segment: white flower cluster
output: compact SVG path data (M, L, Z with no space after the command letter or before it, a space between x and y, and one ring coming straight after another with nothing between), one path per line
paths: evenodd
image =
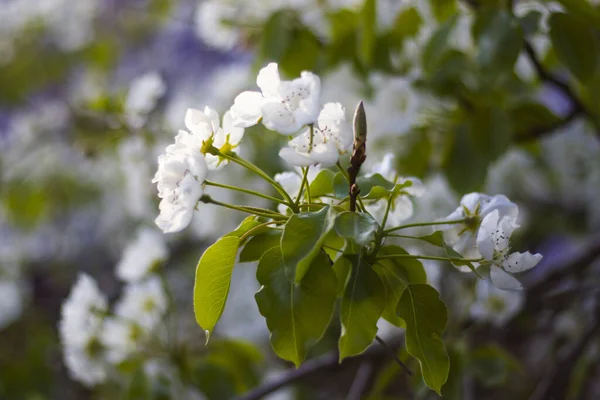
M152 273L152 268L165 259L168 253L161 234L148 229L141 229L136 239L126 247L123 256L116 269L117 276L127 282L121 297L110 312L106 297L100 290L93 278L86 274L81 274L62 308L62 315L59 328L66 365L72 377L87 386L93 386L107 380L113 367L128 359L138 351L156 335L155 331L167 310L168 304L167 296L161 280L158 275Z
M165 83L160 74L156 72L149 72L134 79L131 84L125 102L124 111L128 123L132 128L137 129L141 128L146 122L148 114L155 108L158 101L166 92L167 88Z
M518 206L502 195L490 196L478 193L471 193L463 196L458 208L443 220L450 222L464 220L464 222L452 223L443 229L445 242L466 258L484 258L490 265L490 277L492 281L499 289L516 290L523 288L520 283L512 274L522 272L533 268L543 257L539 254L510 252L510 237L514 230L520 226L516 222L518 214ZM468 267L461 265L460 270L469 271Z
M339 103L327 103L321 109L320 96L320 78L310 72L302 72L301 77L290 81L281 80L277 64L271 63L259 71L257 84L262 91L245 91L237 96L230 110L225 113L221 125L218 113L207 106L204 110L188 109L185 116L185 125L189 132L181 130L175 139L175 143L167 147L165 153L158 158L159 167L153 181L157 183L160 199L160 214L155 223L166 233L180 231L190 223L194 209L204 191L203 183L209 170L216 170L229 163L225 156L237 148L244 135L244 129L261 121L267 128L286 135L298 133L280 153L280 157L292 165L301 167L313 165L328 166L337 164L340 155L345 153L350 149L353 139L352 133L346 121L345 110ZM222 154L214 153L215 148Z

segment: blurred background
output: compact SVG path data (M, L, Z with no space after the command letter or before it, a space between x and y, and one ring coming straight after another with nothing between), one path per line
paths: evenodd
M223 114L239 92L255 88L256 72L269 61L278 61L281 73L290 79L307 69L321 76L323 102L334 101L344 104L349 118L359 99L365 101L369 130L367 168L392 151L400 175L421 177L428 191L415 206L414 220L435 220L455 210L462 195L474 191L506 195L519 204L521 228L512 248L541 252L545 258L536 268L522 276L525 292L502 292L444 263L427 262L428 280L440 291L449 308L449 322L445 339L451 356L451 372L442 394L450 399L600 399L600 2L593 0L530 1L505 0L0 0L0 399L233 399L266 384L290 380L290 366L276 358L269 345L267 328L252 299L257 287L254 264L236 265L228 304L212 344L204 347L205 335L193 319L192 289L195 266L204 249L243 220L241 215L215 208L196 213L191 226L179 234L160 236L168 249L159 270L170 305L154 338L93 383L66 366L58 327L62 305L81 271L90 274L113 304L127 286L114 273L126 247L143 231L157 231L158 194L152 182L159 156L181 128L186 108L210 106ZM436 399L417 376L407 376L393 360L391 351L406 361L401 330L381 321L379 334L390 343L390 350L374 344L365 355L339 365L333 355L336 325L313 350L305 372L265 399ZM258 126L247 130L241 153L272 174L292 169L277 156L283 137ZM233 165L215 174L214 180L269 191ZM224 193L213 194L235 203L250 200Z

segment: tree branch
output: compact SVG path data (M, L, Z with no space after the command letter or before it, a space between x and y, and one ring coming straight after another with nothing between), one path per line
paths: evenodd
M281 388L300 381L317 374L321 374L326 370L337 371L346 368L350 365L356 365L356 363L369 363L373 366L387 357L389 351L396 351L401 344L403 338L400 337L387 347L379 346L371 346L363 353L359 356L347 359L340 363L338 351L333 351L322 356L307 361L298 368L290 370L284 373L279 377L256 388L239 397L237 400L257 400Z
M354 380L351 386L347 396L346 400L361 400L362 396L366 389L373 371L373 364L369 361L364 361L359 367Z

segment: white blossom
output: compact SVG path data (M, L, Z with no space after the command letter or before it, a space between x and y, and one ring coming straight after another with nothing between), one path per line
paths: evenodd
M478 279L475 288L475 300L469 309L471 318L482 321L488 321L496 327L502 327L514 316L520 311L524 303L524 297L522 292L518 292L502 290L491 284L487 280Z
M124 111L129 125L134 128L140 128L145 124L148 114L155 108L158 101L166 92L166 84L158 72L149 72L134 79L131 84L125 102Z
M166 311L168 306L168 302L164 287L159 277L154 275L141 282L131 283L126 286L120 299L115 308L115 312L116 316L137 324L145 330L149 331L155 328L158 324Z
M152 182L158 183L157 187L161 201L159 205L160 214L155 221L162 231L167 233L180 231L190 223L194 209L203 192L202 184L207 176L207 163L199 147L191 146L199 140L196 136L185 131L180 131L176 138L175 143L168 146L165 153L158 157L158 170Z
M117 265L116 270L116 275L122 280L128 282L133 282L141 280L150 273L155 266L165 260L168 255L168 250L166 244L162 235L152 229L147 228L143 228L138 231L135 240L128 244L124 251L121 259Z
M204 111L193 109L188 109L185 116L185 124L188 130L192 132L195 147L202 147L202 144L208 141L222 153L228 153L237 147L242 139L244 134L244 128L233 126L230 110L223 115L223 122L221 127L218 113L209 107L205 107ZM209 170L215 170L220 168L228 163L226 159L207 153L205 156Z
M61 310L61 317L59 328L62 342L64 346L85 347L91 339L97 334L104 318L103 314L107 311L107 300L104 294L101 292L93 278L84 273L79 276L77 281L71 290L70 295L63 304Z
M521 289L522 287L519 281L511 275L531 269L542 259L542 255L538 254L532 254L528 251L524 253L520 253L516 252L510 253L510 237L512 233L518 227L515 216L506 215L500 216L499 210L495 209L483 218L477 237L477 245L482 257L491 262L490 271L490 277L493 284L501 289L514 290Z
M226 51L233 49L240 39L240 34L239 29L226 21L235 21L238 17L238 10L234 4L229 4L223 1L210 0L206 0L199 3L195 16L195 20L196 32L199 37L210 46Z
M318 164L322 166L332 166L338 161L340 154L344 154L351 148L353 141L353 136L345 119L345 109L338 103L329 103L324 106L319 115L317 124L312 130L309 128L304 132L292 140L288 143L289 147L282 148L278 155L290 164L296 166L306 166Z
M135 323L126 320L120 317L109 317L104 320L103 328L100 335L100 341L105 348L107 360L115 364L122 362L138 349L139 340L145 331Z
M246 91L237 96L231 109L231 113L234 126L247 127L254 125L261 119L266 128L288 135L296 132L305 125L315 123L319 115L320 105L320 78L311 72L303 71L300 78L289 81L281 80L277 63L270 63L259 72L257 79L257 84L262 92Z
M502 195L489 196L481 193L469 193L462 197L459 207L443 220L450 221L468 219L468 222L457 223L451 224L441 227L446 244L452 246L454 250L466 258L480 258L481 256L476 245L476 241L477 235L482 218L497 209L500 216L507 216L516 217L518 214L518 206L510 201L506 196ZM464 272L471 271L467 266L458 266L458 269Z
M73 287L69 296L62 306L59 327L60 336L63 347L64 360L71 377L87 386L93 386L104 381L107 373L103 350L99 343L98 338L107 308L107 299L99 289L95 281L88 274L81 274Z

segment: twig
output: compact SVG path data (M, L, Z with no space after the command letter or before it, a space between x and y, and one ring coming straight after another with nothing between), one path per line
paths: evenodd
M341 364L339 361L339 355L335 350L322 356L307 361L297 369L291 369L283 374L275 380L266 383L254 389L239 397L237 400L257 400L281 388L295 383L315 374L321 373L325 370L333 370L337 371L351 365L356 365L357 362L370 362L375 365L390 353L395 354L395 348L400 346L403 338L398 338L398 340L394 340L393 345L388 344L385 348L381 346L372 346L359 356L344 360Z
M412 376L413 374L411 370L402 362L396 354L396 353L381 337L377 336L375 338L385 349L389 351L389 353L392 357L408 374Z
M353 152L350 161L350 165L347 170L348 171L349 191L349 210L355 213L356 209L357 198L360 192L358 185L356 183L356 179L362 165L366 158L366 148L367 128L366 117L363 103L361 100L356 109L354 117L354 137Z
M596 337L600 329L600 308L596 306L596 314L594 322L588 328L580 339L571 349L568 353L555 362L548 375L539 383L530 399L531 400L561 399L565 397L572 370L591 340Z
M361 400L363 394L368 384L373 371L373 364L368 361L364 361L359 367L354 380L351 386L347 396L346 400Z

